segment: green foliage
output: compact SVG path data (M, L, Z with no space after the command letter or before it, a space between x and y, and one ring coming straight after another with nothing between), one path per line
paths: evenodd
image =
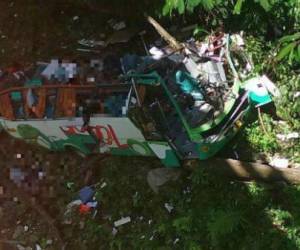
M241 211L235 211L231 209L226 209L228 210L213 210L211 213L211 217L207 225L208 230L208 234L211 240L212 245L214 246L218 246L220 241L222 241L226 240L225 237L237 230L240 225L241 225L243 221L243 217L242 216Z
M270 122L270 118L266 116L264 116L264 123L266 127L267 131L267 133L264 132L258 121L255 122L247 127L246 130L247 137L253 149L254 149L258 152L272 153L273 152L279 148L279 146L277 142L276 137Z
M197 7L201 7L208 11L210 11L214 8L226 6L227 4L223 2L225 1L215 0L166 0L163 12L164 15L169 14L174 10L177 10L179 14L182 14L187 10L191 12ZM234 14L240 14L244 2L252 2L252 4L259 4L265 11L269 11L276 3L280 2L280 0L250 0L252 1L246 0L237 0L234 6L233 11Z
M266 11L270 11L270 9L271 9L273 5L275 5L276 2L280 2L278 0L273 1L265 0L254 0L254 4L255 3L261 4L259 5ZM244 2L248 0L237 0L233 10L234 14L240 14L241 12L242 7ZM249 3L249 0L248 1Z
M283 37L279 40L279 45L281 49L279 51L276 57L276 60L279 61L284 60L282 59L288 60L289 64L291 64L294 62L300 63L300 32L298 32L292 35L288 35Z
M192 230L191 226L191 222L192 222L190 217L186 216L182 217L180 217L175 219L172 224L175 229L176 233L188 233Z
M281 98L276 99L277 112L282 118L290 123L291 127L297 130L300 129L300 123L299 119L300 115L300 98L296 96L296 92L300 90L300 76L296 73L290 72L282 67L285 66L278 67L277 76L278 74L278 83L281 94Z
M171 14L173 10L178 11L179 14L182 14L187 10L191 12L197 7L200 6L204 8L204 9L208 11L213 9L213 8L221 5L222 1L218 0L166 0L165 3L163 10L163 13L164 15Z
M237 1L234 7L233 13L236 14L240 14L241 13L242 5L244 1L245 0L237 0Z
M145 160L144 158L108 158L110 159L101 163L101 178L99 183L106 181L107 185L104 189L99 188L97 198L100 202L99 212L104 215L110 215L111 219L102 216L94 218L84 217L78 218L78 224L83 221L86 225L76 233L75 227L80 227L74 222L72 226L70 249L78 249L78 244L83 242L87 249L95 249L95 245L105 249L184 249L202 250L215 249L300 249L300 239L299 235L300 223L300 216L298 210L300 203L300 188L292 186L278 189L272 186L254 183L231 182L201 168L201 162L197 167L196 172L183 172L180 179L175 182L171 182L163 186L158 194L154 194L147 185L145 178L147 172L152 166L161 167L158 161ZM131 222L118 228L118 233L114 237L111 232L113 222L123 216L131 216ZM165 202L171 202L175 209L170 214L164 207Z
M285 227L292 218L292 215L287 211L283 211L285 210L272 208L266 211L266 213L270 218L272 222L273 225L279 227L280 227L283 231Z
M194 29L193 34L194 37L199 37L200 35L207 34L205 35L209 34L209 32L203 28L199 26L198 26Z
M247 185L246 186L250 196L251 196L251 200L252 200L254 204L258 204L262 202L265 198L266 200L266 192L265 188L257 183L253 182L254 183L250 183Z

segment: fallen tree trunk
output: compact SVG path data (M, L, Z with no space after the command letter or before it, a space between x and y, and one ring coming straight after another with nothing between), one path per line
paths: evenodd
M190 168L194 170L198 167L201 167L216 174L236 178L246 180L259 180L268 182L272 182L283 181L292 184L300 184L300 169L292 168L275 168L268 165L259 163L243 162L238 160L228 159L213 158L208 160L198 162L195 164L190 165Z
M167 43L176 50L184 49L183 48L183 46L160 25L156 20L149 16L147 18L148 22L152 25Z

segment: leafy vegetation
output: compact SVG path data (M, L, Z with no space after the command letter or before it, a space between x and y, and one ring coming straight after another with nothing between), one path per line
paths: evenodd
M163 9L163 14L172 16L176 12L181 15L193 17L198 24L195 33L197 35L205 32L220 26L227 32L236 32L242 30L246 31L246 49L255 65L254 74L267 74L276 84L280 88L281 96L275 100L275 104L278 116L272 116L270 117L263 115L265 125L268 130L267 134L263 132L261 125L257 122L250 125L246 130L246 136L252 147L258 151L271 154L276 152L292 156L299 147L299 141L293 141L287 146L278 142L276 138L276 133L286 133L295 131L299 131L300 111L300 80L299 76L300 68L300 2L296 0L244 0L230 1L208 0L165 0L165 5ZM276 120L281 119L287 122L286 127L277 126ZM299 161L299 157L296 155L297 161Z
M158 167L160 162L152 162L146 165L144 159L125 159L111 158L103 163L102 180L108 183L106 187L98 190L99 200L101 204L101 212L104 217L109 218L99 223L98 219L85 218L85 227L76 236L73 228L69 247L75 247L79 244L78 240L85 242L86 249L99 249L92 247L101 245L102 249L192 249L196 250L215 249L300 249L300 216L297 209L300 204L300 191L299 187L252 183L234 182L201 169L201 164L194 173L183 171L180 179L161 187L158 196L147 185L144 177L146 172L152 167ZM113 236L111 224L123 216L131 216L131 222L117 228L118 232ZM165 207L165 203L171 204L174 208L170 213ZM82 218L77 221L80 225Z

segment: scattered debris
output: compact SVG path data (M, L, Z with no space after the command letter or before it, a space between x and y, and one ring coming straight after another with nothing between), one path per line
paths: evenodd
M83 202L81 203L86 203L90 201L92 201L92 199L95 193L95 190L90 187L87 186L83 188L79 191L79 199Z
M79 207L79 213L82 214L87 214L91 211L91 207L85 204L80 204Z
M107 186L107 183L105 182L103 182L100 187L100 189L102 189Z
M279 140L284 141L288 141L292 139L296 139L300 138L300 134L297 132L291 132L293 133L283 134L276 134L276 136Z
M75 200L71 202L67 205L66 210L64 214L66 215L70 213L72 210L74 206L79 206L83 203L82 202L79 198L78 200Z
M165 54L162 50L154 46L155 47L152 47L149 51L152 56L153 59L156 60L160 60Z
M179 238L177 238L173 241L173 245L177 244L179 242Z
M81 52L94 53L101 53L101 51L97 50L86 49L78 48L76 50Z
M109 21L107 22L109 26L113 29L117 31L126 28L126 23L123 21L119 21L119 22L114 19L109 19L111 20L107 20Z
M79 44L83 46L89 47L93 48L99 46L104 47L106 46L106 42L104 41L99 41L91 40L81 39L83 40L79 40L78 43Z
M68 189L72 189L73 186L74 188L75 183L73 182L67 182L66 185Z
M283 168L288 168L289 164L289 160L285 158L280 158L276 156L271 158L269 163L272 167Z
M231 38L232 42L238 46L241 47L245 46L245 43L243 37L242 39L242 35L238 34L232 34L230 38Z
M23 246L19 244L16 246L18 250L25 250L27 249Z
M79 20L79 16L74 16L72 20L75 21Z
M114 226L112 230L112 235L115 236L118 232L118 231Z
M98 206L98 202L96 201L92 201L94 202L87 202L86 205L92 208L96 208Z
M120 21L122 22L115 23L112 27L113 29L119 31L117 30L121 30L127 27L126 26L126 25L124 21Z
M126 224L130 222L131 222L131 218L128 216L129 217L124 217L119 220L114 222L114 226L117 227L122 226L120 225Z
M152 190L156 193L160 192L159 191L159 187L163 185L167 182L171 180L173 181L179 178L181 172L179 171L181 170L166 168L156 168L158 169L151 170L148 172L147 177L147 181Z
M296 98L300 97L300 91L294 93L294 98Z
M51 239L47 239L46 244L48 245L52 245L53 244L53 240Z
M184 195L189 194L192 192L190 187L188 186L183 190L183 194L186 194Z
M168 212L171 213L174 208L171 204L167 203L164 204L164 205Z

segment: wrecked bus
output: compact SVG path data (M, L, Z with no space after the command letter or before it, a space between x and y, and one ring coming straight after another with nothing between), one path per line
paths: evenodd
M178 167L184 159L206 159L213 156L232 139L237 132L246 122L253 107L262 105L271 101L269 93L273 86L266 76L241 80L229 53L230 36L223 36L224 43L217 49L224 48L223 54L217 59L212 56L195 56L195 53L187 53L190 45L186 45L185 52L177 51L164 55L158 59L150 56L140 57L133 55L126 55L120 61L122 76L107 83L99 78L88 75L81 76L79 72L83 67L74 63L53 61L49 64L38 65L36 72L29 77L21 71L14 70L14 84L5 82L10 74L2 74L0 81L0 122L2 129L12 136L30 143L35 143L53 151L73 150L83 156L91 154L105 154L131 156L157 156L166 167ZM93 70L102 73L103 67L90 64ZM109 69L112 75L113 70Z

